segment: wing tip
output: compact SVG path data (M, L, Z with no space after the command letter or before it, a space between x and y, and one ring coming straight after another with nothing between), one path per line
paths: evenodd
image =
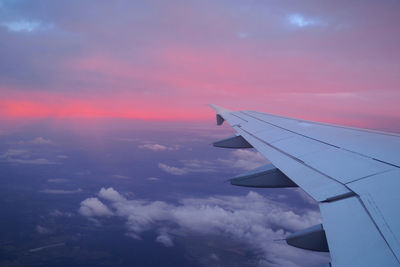
M221 114L226 112L230 112L232 111L225 108L212 104L208 104L208 106L214 110L217 114Z

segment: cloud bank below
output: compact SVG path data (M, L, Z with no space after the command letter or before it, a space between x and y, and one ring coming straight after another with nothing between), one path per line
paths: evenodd
M216 196L205 198L189 198L181 199L178 204L173 204L162 201L150 201L139 199L128 199L111 187L101 189L96 197L88 198L81 202L79 213L91 219L100 219L104 217L116 216L126 219L127 235L140 240L140 234L153 229L159 233L155 241L169 247L173 246L177 237L196 235L211 235L223 238L231 238L246 245L246 247L260 252L258 261L260 266L308 266L313 264L327 262L328 258L326 254L315 254L287 246L284 242L278 242L273 240L284 238L287 233L302 229L321 222L319 212L312 210L293 210L289 207L277 201L269 199L255 192L250 192L244 196Z

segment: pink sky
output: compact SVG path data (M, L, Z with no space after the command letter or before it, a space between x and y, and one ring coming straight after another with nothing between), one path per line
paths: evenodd
M205 104L213 103L233 109L250 109L309 119L360 126L389 128L393 123L399 125L400 113L400 66L399 3L395 1L362 1L358 2L336 1L329 2L311 1L296 3L276 1L170 1L162 3L73 1L67 5L50 1L42 5L29 2L4 2L1 10L0 37L2 41L0 71L0 116L4 118L78 117L111 117L167 120L206 119L214 114Z

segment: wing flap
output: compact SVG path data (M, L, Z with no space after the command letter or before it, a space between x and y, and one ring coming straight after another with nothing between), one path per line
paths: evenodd
M399 238L400 234L400 196L399 192L400 184L400 173L399 169L394 171L386 172L379 175L375 176L348 184L349 187L359 195L366 208L388 243L399 260L400 258L400 242Z
M394 167L390 165L382 163L372 159L361 156L355 153L349 152L339 148L332 147L328 147L325 149L299 158L305 162L305 163L317 169L331 177L335 177L335 179L345 184L349 182L394 169Z
M265 165L257 168L246 172L232 178L230 181L232 185L243 186L247 187L270 188L298 187L293 181L292 181L278 169L274 165L270 164Z
M275 166L316 200L321 201L340 195L342 195L351 192L344 185L321 173L313 169L306 166L302 162L288 154L284 153L278 149L266 143L249 132L238 126L235 126L234 129L241 135L255 148Z
M321 213L323 218L325 231L327 237L333 266L398 266L398 262L387 243L378 230L375 224L371 221L362 204L356 196L329 203L324 203L320 205Z

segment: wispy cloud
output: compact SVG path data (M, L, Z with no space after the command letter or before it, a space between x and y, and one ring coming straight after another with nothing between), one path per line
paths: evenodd
M41 234L48 234L50 231L46 228L40 225L37 225L36 227L36 231Z
M81 193L83 190L80 188L72 190L56 189L44 189L40 191L41 193L52 194L62 194L60 195L66 194L70 194Z
M160 234L156 237L156 242L158 242L162 244L166 247L172 247L174 245L171 237L166 230L161 230Z
M6 158L16 156L20 156L25 155L29 153L27 150L17 149L8 149L7 151L2 154L0 154L0 158Z
M41 145L44 144L52 144L53 142L49 139L47 139L42 137L38 137L30 141L30 143L35 144Z
M158 166L159 168L168 173L174 175L182 175L192 173L205 173L216 172L218 169L216 165L210 161L204 160L192 159L194 160L180 160L179 163L183 166L181 167L176 167L168 165L163 163L159 163Z
M247 170L253 169L265 164L269 162L259 153L254 151L242 149L239 149L232 152L228 158L219 159L215 162L204 160L193 159L189 160L180 160L178 164L181 166L173 166L163 163L159 163L158 166L159 168L168 173L174 175L183 175L191 173L209 173L221 171L221 169L225 169L226 167Z
M4 162L15 164L23 164L42 165L57 164L56 162L43 158L30 158L29 151L20 149L8 149L7 151L2 154L0 154L0 160Z
M50 216L55 217L70 217L74 216L74 213L70 212L63 212L57 209L54 210L49 213Z
M13 32L22 32L33 33L35 32L48 30L53 28L54 26L51 24L46 24L40 21L30 20L20 19L22 20L17 20L4 22L0 23L0 25L4 26L8 31Z
M138 138L123 138L117 137L115 138L114 139L114 140L124 142L135 143L140 141L140 139Z
M154 151L165 151L170 150L168 151L178 150L180 147L176 145L174 146L168 146L159 144L155 144L147 143L148 144L139 145L139 148L142 149L146 149Z
M188 173L188 170L185 168L180 168L168 165L163 163L159 163L158 166L159 168L168 173L174 175L183 175Z
M9 163L25 164L40 165L46 165L57 164L56 162L52 161L49 160L44 158L32 159L20 159L12 158L8 158L5 160Z
M48 182L53 183L64 183L69 181L69 179L59 178L51 178L47 180Z
M112 178L119 179L130 179L130 177L128 176L117 174L115 174L111 176Z
M250 150L242 149L237 149L239 150L234 150L231 154L229 158L219 159L217 160L225 166L229 166L232 168L240 169L245 170L250 170L261 166L268 163L268 161L258 152Z
M294 211L289 207L279 202L268 199L255 192L251 192L244 196L216 196L205 198L187 198L180 200L180 204L176 205L161 201L149 201L138 199L128 199L112 188L102 188L97 196L108 202L110 206L106 205L97 198L89 198L81 202L80 213L89 218L107 216L118 216L125 219L129 235L139 240L142 232L155 228L159 233L155 241L167 246L173 246L174 235L187 236L195 234L220 236L246 243L249 247L263 251L261 260L277 266L308 266L314 263L328 261L328 257L308 253L288 246L284 243L272 241L276 239L282 239L289 232L301 229L320 222L320 215L316 210Z
M28 141L24 141L10 142L9 144L26 145L26 144L43 145L53 144L53 142L49 139L41 137L37 137L33 139Z
M322 25L322 22L314 18L310 18L300 14L292 14L287 17L288 22L294 26L302 28L311 26Z

